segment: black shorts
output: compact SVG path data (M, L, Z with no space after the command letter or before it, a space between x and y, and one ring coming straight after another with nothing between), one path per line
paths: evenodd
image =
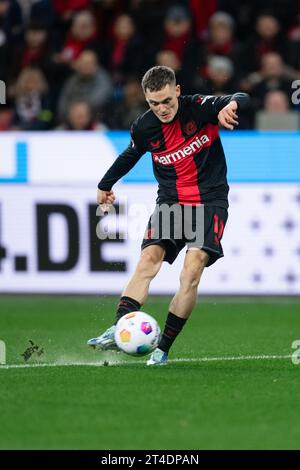
M216 206L187 206L176 204L170 205L162 204L156 206L155 210L149 220L141 247L143 249L148 246L158 244L163 245L166 251L164 260L171 264L173 263L182 249L187 245L187 249L196 248L202 249L208 253L209 257L207 266L211 265L218 259L224 256L221 241L225 225L227 221L228 215L227 209ZM169 208L169 211L164 209Z

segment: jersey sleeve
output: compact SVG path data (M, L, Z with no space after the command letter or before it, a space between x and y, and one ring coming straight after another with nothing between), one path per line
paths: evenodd
M98 184L98 189L106 191L110 191L114 184L131 170L139 160L146 151L143 145L143 140L138 131L136 124L134 123L132 126L130 131L131 135L131 139L129 144L127 148L117 157L115 161L105 174L101 180Z
M215 124L219 123L218 122L218 114L228 103L232 101L236 101L238 105L238 110L243 110L248 108L250 104L250 98L248 94L239 92L232 95L216 96L206 95L202 95L198 94L193 96L192 99L193 106L197 117L201 122L207 122Z

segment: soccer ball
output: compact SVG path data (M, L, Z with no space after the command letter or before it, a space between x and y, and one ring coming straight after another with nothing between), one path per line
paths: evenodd
M117 322L115 333L115 340L118 347L124 352L131 355L140 356L148 354L154 350L157 346L160 338L160 329L156 320L152 317L144 312L136 311L125 315Z

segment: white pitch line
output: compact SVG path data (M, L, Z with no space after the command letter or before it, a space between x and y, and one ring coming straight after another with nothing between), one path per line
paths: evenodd
M37 368L58 367L84 366L87 367L102 367L106 365L112 366L125 365L132 365L143 364L142 360L137 361L106 361L97 363L93 362L84 362L62 363L47 363L25 364L20 364L0 365L0 370L11 369ZM290 359L293 357L290 355L250 355L246 356L235 356L213 357L191 358L182 358L172 359L168 360L168 363L191 363L212 362L235 361L267 360L275 360ZM108 364L104 363L108 362Z

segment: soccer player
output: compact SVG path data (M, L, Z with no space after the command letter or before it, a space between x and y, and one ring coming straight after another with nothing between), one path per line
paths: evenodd
M197 299L197 289L204 268L210 266L223 255L221 240L227 219L228 199L228 186L226 176L226 162L218 130L218 124L232 131L238 124L238 110L246 109L249 103L249 96L244 93L216 97L199 95L187 96L180 96L180 85L176 83L174 71L170 67L156 66L147 71L142 80L142 88L150 109L136 120L131 127L131 141L128 147L115 161L98 184L97 202L101 205L112 205L116 199L111 187L136 164L145 152L149 151L152 155L154 173L158 183L158 194L155 211L150 218L141 247L141 255L134 273L124 290L117 308L115 324L98 337L89 340L88 345L106 350L117 349L114 339L115 325L123 315L139 310L146 300L150 283L159 271L164 260L172 264L181 250L187 246L183 267L180 277L180 286L170 304L165 326L157 349L154 350L147 364L152 365L166 364L169 351L174 341L184 326L194 307ZM164 208L173 208L173 217ZM175 231L181 223L181 236ZM167 225L170 234L162 233Z

